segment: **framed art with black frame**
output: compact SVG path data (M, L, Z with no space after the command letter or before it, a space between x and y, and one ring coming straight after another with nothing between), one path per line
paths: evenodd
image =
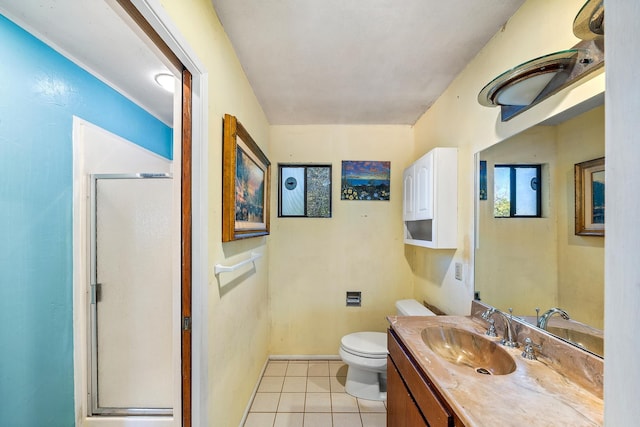
M278 192L278 217L331 218L331 182L332 166L324 164L278 164L279 181Z

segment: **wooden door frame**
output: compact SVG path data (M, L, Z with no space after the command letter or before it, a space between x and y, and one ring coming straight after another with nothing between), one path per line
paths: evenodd
M207 295L207 270L208 253L206 245L207 185L207 147L206 138L208 127L207 112L207 71L171 20L158 0L115 0L127 13L134 22L150 39L176 70L182 73L182 123L180 143L181 159L181 341L181 385L182 391L181 426L188 427L195 425L207 425L206 396L207 371L206 366L208 349L204 340L206 333L205 319ZM192 293L198 294L198 304L193 305Z
M182 399L181 410L183 427L192 427L192 421L192 276L192 153L192 74L186 69L182 70L182 89L181 166L181 319L182 323L181 332L181 380Z

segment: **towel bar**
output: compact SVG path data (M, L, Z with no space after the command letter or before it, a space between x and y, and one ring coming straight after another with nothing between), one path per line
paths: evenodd
M262 254L255 252L251 252L251 257L238 263L230 266L225 266L217 263L214 267L214 271L215 275L225 272L230 272L234 271L243 266L254 261L262 256Z

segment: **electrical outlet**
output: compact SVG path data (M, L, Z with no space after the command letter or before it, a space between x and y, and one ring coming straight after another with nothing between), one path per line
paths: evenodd
M463 264L459 262L456 262L455 265L455 279L459 281L462 281L463 279Z

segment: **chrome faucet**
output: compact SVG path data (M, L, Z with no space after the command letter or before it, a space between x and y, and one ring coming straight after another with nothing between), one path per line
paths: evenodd
M522 357L529 360L537 360L537 357L536 357L534 348L542 349L542 345L541 344L537 344L532 342L531 338L527 337L524 342L525 346L522 353L521 354Z
M506 336L499 342L505 346L515 348L520 345L513 339L512 318L512 308L509 308L510 315L508 315L492 307L486 310L481 316L482 318L490 323L489 330L485 333L490 336L496 336L495 331L494 323L491 317L496 314L501 315L503 319L505 327Z
M559 314L563 319L567 320L571 319L565 310L555 307L550 309L541 315L538 321L538 327L542 329L546 330L549 319L555 314Z

